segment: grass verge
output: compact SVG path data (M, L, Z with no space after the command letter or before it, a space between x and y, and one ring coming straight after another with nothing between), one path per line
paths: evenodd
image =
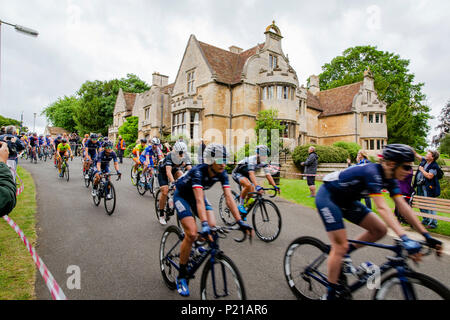
M32 258L21 239L5 220L0 218L0 300L27 300L34 299L35 275L36 269ZM18 173L25 185L24 192L18 196L17 204L14 210L10 213L10 217L18 224L33 247L36 241L35 223L36 201L35 185L30 173L26 171L22 168L18 166Z
M280 179L281 194L280 196L285 199L302 205L311 208L316 209L315 202L315 198L307 198L310 193L306 180L292 179ZM445 221L438 221L438 227L435 229L428 230L432 233L443 234L441 235L450 236L450 223ZM394 201L390 198L388 194L384 193L384 196L389 206L393 210L394 208ZM316 189L317 191L322 184L322 182L316 180ZM443 216L450 217L450 214L442 213L439 212L438 214ZM373 205L373 210L376 214L377 212ZM418 218L422 221L422 216ZM415 211L419 211L418 209L414 209Z

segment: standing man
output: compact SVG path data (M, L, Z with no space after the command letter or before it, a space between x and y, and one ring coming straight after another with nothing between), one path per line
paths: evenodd
M9 156L9 150L7 142L0 141L0 217L9 214L14 208L16 204L16 195L17 187L9 168L6 164L7 160Z
M16 177L16 173L18 154L26 148L20 139L16 134L16 126L8 126L5 131L7 131L5 135L0 136L0 140L5 141L7 144L9 151L9 156L6 162L11 171L14 180L15 182Z
M120 136L118 137L118 141L116 147L116 148L118 152L118 156L120 160L120 164L124 163L123 162L123 158L124 152L126 148L125 142L122 138L122 136Z
M317 172L318 160L318 156L315 152L315 147L311 146L310 146L308 150L309 155L306 161L301 163L301 165L305 167L304 173L306 174L315 175ZM311 193L309 197L313 198L316 196L315 177L316 176L307 176L307 183Z

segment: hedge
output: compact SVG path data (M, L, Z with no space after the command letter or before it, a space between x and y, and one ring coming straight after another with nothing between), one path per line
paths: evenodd
M440 198L449 199L450 199L450 177L444 177L440 180L439 181L441 189L441 193Z
M318 155L319 159L318 158L319 163L346 163L350 155L348 151L342 148L338 147L331 146L313 145L316 150L316 154ZM301 162L305 162L309 154L308 155L308 150L311 145L302 145L304 146L299 146L295 148L292 154L292 158L296 167L303 171L303 166L301 166Z
M354 142L350 142L340 141L333 144L334 147L339 147L344 149L348 151L349 152L351 161L354 162L356 161L356 158L359 151L359 150L363 148L358 144Z

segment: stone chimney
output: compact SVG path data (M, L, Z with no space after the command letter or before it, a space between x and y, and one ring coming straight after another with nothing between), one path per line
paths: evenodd
M243 50L243 49L236 46L231 46L230 48L229 46L229 51L233 53L240 54Z
M312 94L316 95L319 91L320 93L319 78L317 75L311 75L309 78L309 90Z
M168 78L170 77L163 75L159 74L158 72L154 72L152 75L152 85L156 86L163 87L168 85Z
M364 78L363 83L365 89L370 90L374 91L374 79L372 71L371 72L370 67L368 67L364 72Z
M282 54L281 42L282 36L279 28L275 25L275 21L273 21L273 23L267 27L265 33L266 37L265 48L266 48L277 53Z

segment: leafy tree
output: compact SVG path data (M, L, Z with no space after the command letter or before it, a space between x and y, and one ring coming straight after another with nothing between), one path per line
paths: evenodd
M278 119L278 111L274 109L267 110L263 110L259 112L256 121L255 131L257 138L257 144L266 144L271 151L272 141L272 133L271 135L272 130L278 130L280 138L285 127ZM279 151L282 146L282 141L283 140L279 139L278 143ZM260 130L266 130L266 136L260 135Z
M138 139L138 117L132 116L134 117L128 117L125 122L118 130L119 135L124 139L127 146L133 145L135 144L137 139Z
M64 98L58 98L58 100L47 107L42 111L41 115L45 115L52 125L54 126L63 128L70 132L74 132L76 129L76 123L74 120L74 115L76 111L79 101L74 95L69 97L65 96Z
M448 133L440 142L440 147L439 151L444 154L449 155L450 155L450 133Z
M346 49L341 56L336 57L330 62L321 67L323 72L319 75L321 91L357 82L363 80L365 70L370 67L374 75L375 87L380 99L387 103L388 143L405 143L421 150L427 146L426 137L430 129L427 121L431 119L430 108L425 103L426 97L422 90L424 83L414 83L415 76L409 70L409 60L401 59L399 55L378 50L373 46L358 46Z
M20 127L20 121L11 118L7 118L0 115L0 127L12 125L19 127Z
M449 100L442 110L438 119L441 123L435 128L440 131L438 135L434 136L432 142L436 146L443 142L441 141L445 139L449 140L448 139L447 137L450 132L450 100Z
M354 161L355 161L359 150L362 148L359 144L352 142L339 141L335 143L334 142L333 146L342 148L348 151L351 160Z

